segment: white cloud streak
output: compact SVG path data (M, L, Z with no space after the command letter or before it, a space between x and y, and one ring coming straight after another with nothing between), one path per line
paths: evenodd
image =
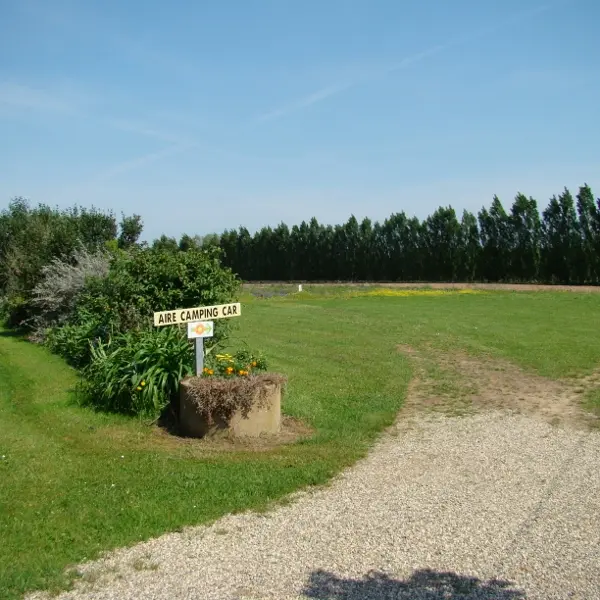
M118 164L100 173L89 181L89 184L94 184L101 183L116 176L150 164L167 157L175 155L188 150L191 146L184 144L177 144L156 152L150 153Z
M338 94L354 86L355 82L335 84L321 89L288 105L263 114L258 117L257 121L261 122L274 120L278 118L320 102L330 97Z
M35 110L47 112L56 112L68 114L72 114L77 112L77 107L74 102L70 99L54 93L10 82L0 82L0 105L13 109L24 110Z
M425 59L463 44L471 42L500 30L512 24L518 24L543 13L568 0L560 0L557 2L541 5L529 10L517 12L501 22L466 33L445 43L436 45L414 54L407 56L397 63L388 67L373 70L365 76L345 82L333 83L324 87L285 106L270 111L258 116L256 122L271 121L288 115L323 101L365 83L391 74L420 62Z
M388 75L411 66L437 54L495 32L511 24L517 24L571 0L560 0L553 3L542 5L526 11L521 11L498 23L465 34L443 44L438 44L422 51L408 56L391 66L373 70L365 76L342 82L335 82L279 108L267 112L258 116L250 125L272 121L279 119L343 93L362 84ZM107 118L99 118L107 125L119 130L132 132L166 142L172 145L160 151L148 154L116 165L93 178L89 183L98 183L119 175L155 162L163 158L192 149L210 149L196 141L184 139L180 136L171 132L165 132L144 124L121 119ZM77 105L58 95L10 83L0 83L0 105L21 109L29 109L76 114L89 118L93 117L80 113ZM129 54L172 69L175 65L165 56L145 52L143 47L129 39L113 35L109 37L112 44L128 50ZM30 1L26 3L27 8L37 16L72 30L75 24L63 15L57 16L44 11L38 3ZM211 151L227 156L240 158L237 155L210 147ZM189 75L189 70L184 68L180 72Z

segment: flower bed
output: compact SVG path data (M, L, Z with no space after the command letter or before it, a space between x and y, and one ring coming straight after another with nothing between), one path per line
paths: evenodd
M255 356L246 351L240 351L234 355L226 354L216 355L214 359L209 358L201 376L185 378L181 383L180 392L180 428L184 434L195 437L212 436L222 434L238 436L256 436L279 433L281 422L281 397L286 378L280 374L266 373L266 362L262 356Z

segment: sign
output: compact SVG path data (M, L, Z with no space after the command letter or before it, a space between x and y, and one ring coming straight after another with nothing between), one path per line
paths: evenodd
M228 318L241 316L241 303L231 303L222 305L197 307L188 309L179 309L168 311L154 312L154 326L162 326L201 321L208 319Z
M214 327L212 321L202 321L198 322L188 322L188 339L213 337Z

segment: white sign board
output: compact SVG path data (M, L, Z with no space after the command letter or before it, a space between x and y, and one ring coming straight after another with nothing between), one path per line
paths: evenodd
M241 316L241 303L231 303L222 305L198 307L187 309L179 309L168 311L154 312L154 325L159 326L172 325L200 321L207 319L229 318Z
M201 338L206 338L213 337L214 329L214 325L212 321L201 321L197 322L188 322L188 339Z

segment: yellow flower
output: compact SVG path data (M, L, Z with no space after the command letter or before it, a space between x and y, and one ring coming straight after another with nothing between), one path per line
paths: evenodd
M137 389L137 391L141 391L142 390L141 386L138 386Z
M140 385L142 386L142 387L146 385L145 381L142 381Z
M252 362L252 367L256 367L257 366L257 362L255 361Z
M209 369L208 372L209 375L213 375L214 373L215 372L211 369Z

